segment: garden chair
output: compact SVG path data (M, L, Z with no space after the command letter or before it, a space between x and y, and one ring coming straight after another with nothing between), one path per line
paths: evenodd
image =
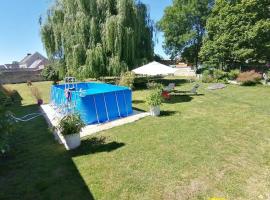
M200 86L199 84L195 84L191 90L185 91L177 91L177 93L185 93L196 94L197 96L197 91Z
M170 92L174 90L175 88L175 83L169 83L169 85L164 88L163 91Z

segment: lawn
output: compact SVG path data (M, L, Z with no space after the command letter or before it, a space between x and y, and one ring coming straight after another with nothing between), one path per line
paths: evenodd
M266 199L270 197L270 88L265 86L245 87L229 85L226 89L215 91L207 91L207 84L201 84L199 91L200 95L195 96L185 95L175 95L161 106L162 112L160 117L147 117L136 122L102 132L92 137L84 138L79 149L69 152L65 151L64 147L56 143L47 127L45 120L41 118L25 123L18 123L14 138L14 151L11 158L0 162L0 199L136 199L208 199L212 197L217 197L229 199ZM18 91L22 98L22 104L9 108L18 115L34 112L38 109L25 84L8 85ZM133 102L134 108L146 110L145 98L148 91L142 89L133 91ZM162 82L177 82L177 90L190 90L194 84L182 79L166 80ZM46 102L48 102L50 82L33 83L41 88Z

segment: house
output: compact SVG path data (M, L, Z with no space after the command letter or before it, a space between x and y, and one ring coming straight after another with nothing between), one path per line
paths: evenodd
M30 81L41 81L44 79L41 75L41 72L48 63L48 59L43 56L40 53L36 52L33 54L28 54L19 62L15 61L11 63L13 64L8 64L0 65L0 84L11 83L18 83Z
M46 58L38 52L36 52L33 54L28 53L20 62L15 61L11 64L8 64L0 65L0 72L1 70L10 71L23 71L24 69L31 70L40 70L44 69L45 65L48 63L48 59Z
M174 74L176 76L188 76L192 77L196 76L196 74L192 67L189 65L185 63L180 61L181 60L162 60L159 62L165 65L170 66L170 67L178 69Z
M44 69L44 66L48 63L48 59L44 57L44 56L37 52L33 53L35 54L30 54L30 53L19 62L19 68L24 69L28 69L39 70Z

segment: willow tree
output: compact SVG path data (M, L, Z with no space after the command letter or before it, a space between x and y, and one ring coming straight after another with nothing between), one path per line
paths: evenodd
M152 22L149 17L148 11L146 5L140 2L133 0L56 0L55 4L49 9L47 17L41 28L41 34L43 43L50 59L57 60L61 60L64 64L66 72L70 75L78 76L86 78L89 77L98 77L108 75L119 75L122 71L130 70L139 65L145 62L153 59L153 43L152 39L153 33L153 27Z

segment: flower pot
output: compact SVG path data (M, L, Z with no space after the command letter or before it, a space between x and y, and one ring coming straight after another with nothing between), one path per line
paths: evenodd
M43 100L42 99L38 99L37 102L37 103L39 106L43 104Z
M153 116L159 116L160 114L160 106L152 106L154 107L150 107L150 115Z
M64 137L66 142L66 146L67 150L69 150L77 148L79 145L80 147L81 142L80 138L80 134L71 134L69 135L65 135Z

